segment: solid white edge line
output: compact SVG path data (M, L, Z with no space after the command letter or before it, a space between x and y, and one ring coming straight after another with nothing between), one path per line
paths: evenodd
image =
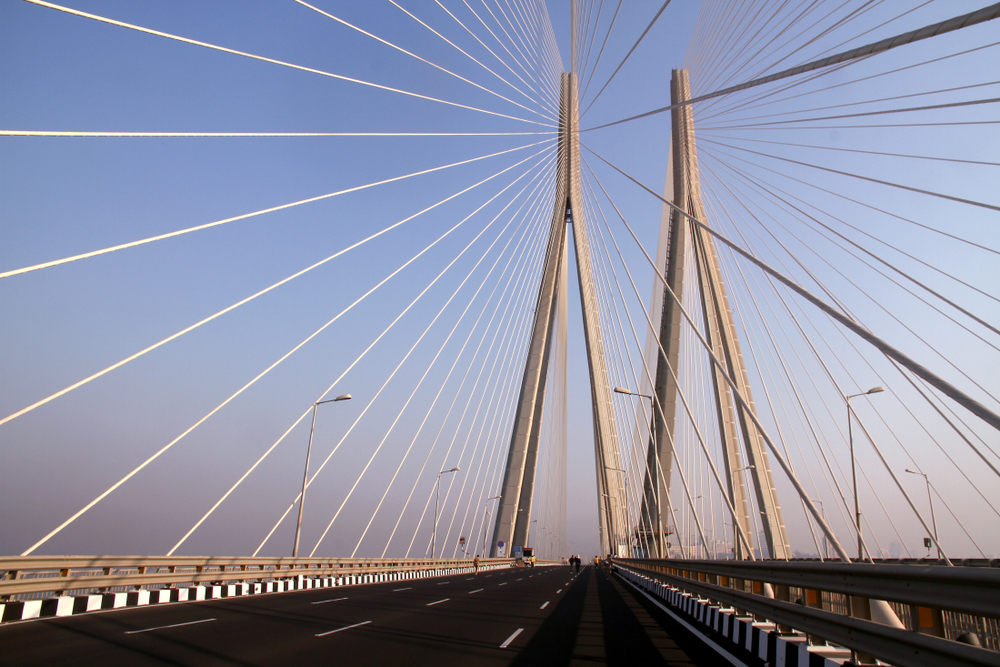
M331 634L340 632L346 630L366 625L371 623L372 621L367 621L351 625L340 628L322 633L316 634L315 637L322 637Z
M500 648L507 648L510 643L525 629L523 628L519 628L509 637L500 646Z
M334 599L330 599L319 601L312 602L310 603L314 605L346 600L349 598L345 597Z
M434 602L428 603L424 606L433 606L450 600L450 598L444 598L446 599L439 600Z
M651 601L653 603L712 648L730 663L736 667L748 667L745 663L736 658L704 634L680 617L654 597L630 581L622 577L617 577L622 581L628 584Z
M543 603L539 609L542 610L546 608L550 603L550 601L546 601L544 604Z
M139 630L127 631L123 634L137 634L157 630L193 625L218 620L213 618L199 620L150 628L148 628Z

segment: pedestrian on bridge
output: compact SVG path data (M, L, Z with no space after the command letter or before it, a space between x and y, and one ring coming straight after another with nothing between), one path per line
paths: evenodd
M479 570L480 564L480 559L478 554L473 558L474 575L477 575Z

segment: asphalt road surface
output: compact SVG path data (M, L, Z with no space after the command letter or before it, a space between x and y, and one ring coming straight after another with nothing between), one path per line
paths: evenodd
M578 577L570 568L562 566L514 569L436 578L273 594L98 612L79 616L28 621L0 626L0 665L213 665L260 667L271 665L432 665L436 667L494 665L724 665L724 661L627 584L592 567L582 568Z

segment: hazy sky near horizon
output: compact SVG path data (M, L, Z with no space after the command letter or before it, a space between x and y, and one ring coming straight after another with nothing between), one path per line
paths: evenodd
M0 137L0 273L460 162L466 164L211 227L181 236L0 280L0 420L318 263L324 263L140 357L0 426L0 554L20 554L167 444L171 448L40 548L39 553L166 553L265 453L271 452L183 544L176 553L284 555L290 548L295 511L277 523L298 493L312 401L349 391L354 400L320 407L311 466L330 461L309 491L302 537L311 550L331 524L319 551L337 556L425 554L436 471L460 464L463 473L442 478L442 542L455 554L458 535L478 539L509 437L509 407L516 397L551 204L553 51L521 56L519 37L501 42L533 65L509 71L436 3L398 2L496 72L491 74L389 3L316 1L317 7L509 98L503 99L375 41L297 2L66 0L73 9L317 70L304 71L151 35L27 3L0 5L0 130L225 133L470 133L478 136L146 137ZM777 88L695 107L707 213L717 228L886 337L994 411L1000 394L1000 338L899 275L894 266L995 326L1000 320L996 167L1000 157L995 104L849 118L847 114L999 97L987 64L997 62L998 21L863 61L778 95ZM887 394L851 404L922 513L927 508L923 479L902 471L912 466L931 475L942 536L958 555L978 555L955 517L976 515L988 526L1000 525L1000 485L983 461L1000 466L998 434L944 401L963 421L959 437L888 363L784 295L725 251L720 252L751 366L766 370L753 382L758 408L846 544L851 544L845 410L837 396L883 384ZM696 24L701 2L672 2L580 124L585 129L669 104L670 69L689 66L695 95L973 10L979 2L934 2L908 13L879 6L826 33L861 2L793 24L769 10L718 38ZM666 178L671 117L666 113L583 136L586 175L592 168L649 253L657 248L662 204L601 163L592 150L659 192ZM587 555L598 550L589 382L575 285L570 293L566 550ZM597 197L626 259L621 263L608 236L597 251L611 257L634 325L605 322L638 361L654 274L606 199ZM873 449L859 443L866 517L874 531L922 556L922 531ZM649 23L661 3L624 3L592 81L589 74L617 3L606 2L584 75L584 110ZM726 517L690 427L681 426L690 447L679 455L702 513L721 535ZM800 504L772 461L795 550L816 552ZM548 6L563 68L570 65L569 2ZM877 267L933 303L931 307L846 249L820 221L892 265ZM974 206L817 170L811 164L987 204ZM691 364L693 411L700 417L712 412L704 392L710 377ZM465 4L446 6L494 49L501 50ZM681 541L696 532L678 483L674 492ZM322 75L324 71L476 108L462 108ZM974 530L984 552L1000 554L1000 530ZM616 397L623 442L636 403ZM638 388L624 361L618 359L610 382ZM944 157L953 162L863 154L856 151ZM821 350L830 367L810 359L810 344ZM640 299L634 298L624 267L633 271ZM978 46L977 52L918 66Z

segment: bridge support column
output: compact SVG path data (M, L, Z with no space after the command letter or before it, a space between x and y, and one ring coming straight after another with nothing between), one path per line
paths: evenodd
M591 386L601 548L604 553L618 553L620 545L628 545L629 533L623 477L617 471L621 469L610 387L608 380L580 188L577 88L576 74L564 73L561 79L561 99L556 191L553 217L524 373L521 386L490 552L491 557L497 556L500 541L508 554L511 546L527 544L539 440L557 300L568 296L568 287L560 277L567 255L567 226L572 224Z
M743 408L732 395L726 377L730 378L754 410L749 381L713 238L702 229L692 224L681 211L699 220L706 220L701 195L692 106L686 105L673 108L671 154L673 174L673 204L669 218L667 259L664 273L668 287L664 292L659 338L662 349L658 357L654 388L656 405L650 431L643 511L640 515L663 524L672 519L663 507L669 495L670 467L673 457L682 316L673 295L679 300L683 298L688 261L693 259L704 322L705 335L715 356L724 363L725 369L714 367L710 371L723 454L728 496L734 509L734 548L737 559L749 557L736 525L748 536L755 532L750 514L743 472L750 471L769 557L784 559L792 555L763 439ZM671 83L671 102L676 105L691 98L686 70L674 70Z

